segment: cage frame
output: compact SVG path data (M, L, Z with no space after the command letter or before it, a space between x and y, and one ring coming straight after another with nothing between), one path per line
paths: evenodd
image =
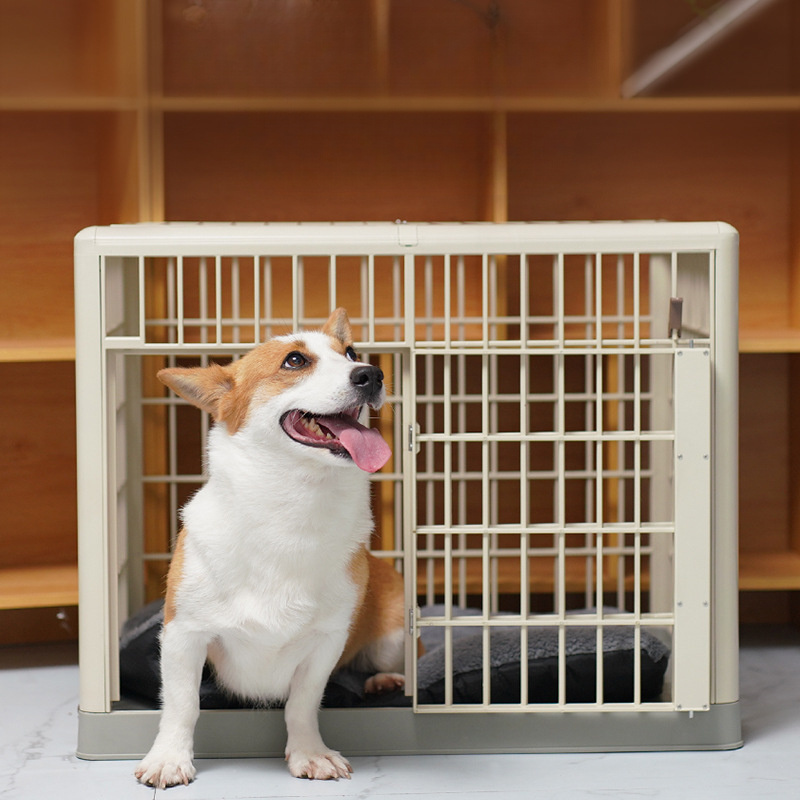
M738 233L725 223L624 222L620 223L416 223L161 223L96 227L83 230L75 239L80 635L80 694L78 755L85 758L136 758L147 750L157 727L158 711L114 708L117 628L113 562L118 558L107 523L112 497L106 473L107 458L115 457L107 422L115 403L113 386L106 383L109 359L124 352L181 352L185 344L179 335L174 345L150 347L144 340L144 317L136 335L107 336L103 260L108 257L171 257L178 251L188 257L227 252L238 256L283 255L294 250L308 256L353 253L372 252L403 259L405 340L389 345L375 340L373 328L362 343L367 351L406 354L405 364L413 371L411 354L420 351L414 336L414 258L456 250L467 253L568 253L592 256L620 253L713 253L713 368L691 341L673 342L677 373L687 385L705 384L706 419L689 412L680 420L683 442L696 457L676 464L675 477L690 491L704 480L712 491L695 493L693 503L707 523L710 548L676 550L676 569L701 576L684 584L697 589L674 599L675 631L694 639L709 667L707 686L685 705L647 715L627 707L579 708L563 714L563 707L491 714L491 707L463 709L455 716L432 709L323 709L320 714L322 733L349 755L373 754L706 749L727 749L741 745L738 686L737 575ZM284 732L280 710L201 711L195 749L198 757L283 755ZM413 475L414 417L404 402L402 425L409 431L409 447L404 450L404 474ZM407 651L412 652L421 621L411 616ZM297 327L301 316L297 293L293 288L292 325ZM407 596L413 596L412 568L406 568ZM213 353L220 345L193 346L191 351ZM404 552L407 565L416 563L412 546ZM508 343L493 343L500 353L508 350ZM696 526L698 513L685 523Z

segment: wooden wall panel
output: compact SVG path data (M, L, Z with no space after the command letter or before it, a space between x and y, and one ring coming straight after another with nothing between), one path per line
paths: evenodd
M790 120L783 114L598 114L510 115L509 125L509 218L537 220L653 219L686 220L723 220L740 229L740 307L742 328L780 328L789 324L789 152Z
M3 288L0 292L0 341L72 340L73 334L73 236L84 227L98 222L98 185L99 117L93 114L71 115L54 113L16 114L0 115L0 263L2 267Z
M481 220L487 209L490 120L478 114L269 114L243 113L234 115L196 114L168 114L165 121L166 184L166 219L230 221L425 220Z
M74 364L56 363L0 364L0 380L2 384L2 413L0 419L0 487L0 568L41 564L74 563L77 557L77 514L76 510Z
M248 0L207 0L201 4L190 4L180 0L165 0L163 4L163 84L166 95L247 95L263 93L358 93L373 87L372 0L341 0L323 3L297 2L293 0L272 0L268 3L255 3Z
M789 549L789 473L790 443L788 435L789 416L788 373L788 355L748 355L740 356L740 470L739 504L740 512L740 548L741 552L779 552Z

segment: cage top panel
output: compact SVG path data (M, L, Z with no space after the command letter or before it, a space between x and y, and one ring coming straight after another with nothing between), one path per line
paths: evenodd
M739 234L730 225L720 222L643 222L624 222L408 223L404 222L366 223L149 223L89 227L75 237L76 254L92 252L102 255L173 255L177 250L186 255L205 255L211 250L220 255L259 255L284 254L289 250L309 255L321 254L346 255L369 252L391 255L407 253L541 253L564 252L576 253L694 251L715 249L726 243L735 244Z

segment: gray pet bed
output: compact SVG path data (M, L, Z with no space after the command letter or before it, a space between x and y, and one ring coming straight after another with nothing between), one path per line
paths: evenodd
M160 694L159 655L159 634L163 621L163 601L158 601L147 606L125 623L120 641L120 671L122 695L156 707ZM453 629L453 702L458 704L481 703L483 698L483 632L477 627L458 627ZM634 631L627 627L608 627L603 634L603 694L605 702L629 702L633 701ZM594 702L596 698L596 629L588 627L567 627L565 639L567 702ZM528 637L528 701L534 703L553 703L558 701L558 630L551 628L531 628ZM509 626L492 629L490 641L491 702L496 703L520 702L520 629ZM400 690L382 695L365 695L363 687L368 675L344 668L331 676L323 703L325 707L408 706L412 701ZM442 628L422 627L421 634L426 653L418 661L418 697L421 704L439 704L445 702L445 663L444 632ZM643 701L656 700L661 695L670 650L656 637L641 631L641 696ZM201 708L252 708L252 703L231 696L217 686L210 669L205 670L200 690ZM434 606L422 608L422 616L442 616L443 607ZM455 612L461 616L478 615L478 611L468 609Z

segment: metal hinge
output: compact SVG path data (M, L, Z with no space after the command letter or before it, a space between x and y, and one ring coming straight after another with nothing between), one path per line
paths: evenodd
M414 426L408 425L408 451L414 453L419 452L419 449L417 445L416 437L419 432L419 426L418 424Z

